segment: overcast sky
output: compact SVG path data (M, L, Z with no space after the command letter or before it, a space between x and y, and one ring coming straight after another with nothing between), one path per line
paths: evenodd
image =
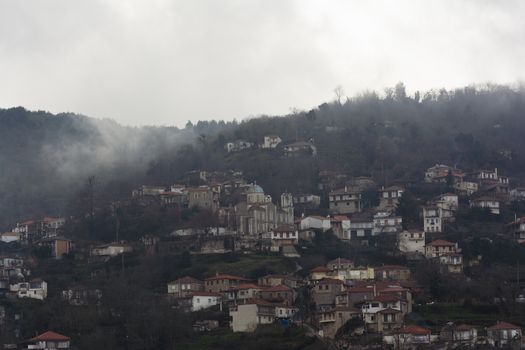
M0 0L0 108L15 106L59 112L71 111L99 118L111 118L128 125L184 125L187 120L243 118L263 114L287 114L292 108L307 109L334 98L333 89L340 84L349 96L367 89L381 90L402 80L410 91L444 87L451 88L478 82L512 83L525 79L525 1L501 0L372 1L246 0L78 0Z

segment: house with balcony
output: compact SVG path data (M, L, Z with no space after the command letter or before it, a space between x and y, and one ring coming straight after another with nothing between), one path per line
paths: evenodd
M330 192L329 195L329 209L331 213L336 214L349 214L361 212L363 206L362 204L361 191L355 187L351 187L345 186L346 187Z
M204 290L204 282L190 276L186 276L175 280L168 283L167 286L168 295L179 298L180 297L184 297L195 292L199 292Z

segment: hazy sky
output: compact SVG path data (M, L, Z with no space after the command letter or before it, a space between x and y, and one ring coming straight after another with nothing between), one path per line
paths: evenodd
M286 114L293 108L308 109L333 98L333 89L340 84L349 96L369 88L380 90L402 80L409 90L462 86L475 82L512 83L525 78L525 1L443 0L430 1L266 0L78 0L0 0L0 107L22 106L54 112L72 111L100 118L112 118L123 124L135 125L152 124L182 126L188 120L241 118L262 114Z

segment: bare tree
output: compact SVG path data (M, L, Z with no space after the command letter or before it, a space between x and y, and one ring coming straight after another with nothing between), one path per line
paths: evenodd
M341 85L339 85L333 90L334 92L335 96L335 100L341 107L341 99L344 97L345 93Z

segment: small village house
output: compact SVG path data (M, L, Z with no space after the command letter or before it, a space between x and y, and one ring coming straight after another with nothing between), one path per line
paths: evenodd
M186 276L181 278L180 278L168 283L167 286L167 290L169 295L175 297L184 297L190 294L202 291L204 290L204 282L190 276Z
M277 135L265 135L264 138L263 142L260 146L260 148L265 149L274 149L282 142L281 138Z
M477 332L476 328L470 325L462 324L457 325L452 322L448 322L440 331L440 340L444 342L448 346L452 348L460 346L467 346L471 347L474 346L477 340Z
M487 208L492 214L499 215L500 213L500 207L501 203L500 200L494 197L487 196L483 196L473 199L470 203L470 207L475 208L473 207L480 208Z
M50 349L70 349L70 338L68 337L52 331L48 331L39 335L24 342L24 349L41 349L45 350Z
M35 243L39 246L43 247L47 247L50 249L51 253L54 258L60 258L64 255L69 253L72 249L73 245L71 240L67 238L58 236L53 236L44 238Z
M406 254L407 256L412 257L419 255L424 255L425 251L425 232L420 230L407 230L400 232L397 236L397 243L399 251Z
M398 186L391 186L386 188L382 187L379 191L379 200L380 198L379 207L380 210L394 211L398 204L400 199L402 196L404 189Z
M204 282L205 291L218 293L225 292L229 291L232 287L238 286L246 281L246 279L242 277L226 274L221 274L217 273L216 275L206 278Z
M231 320L230 324L233 332L252 332L261 324L271 324L275 322L276 316L276 305L260 299L253 299L251 300L246 300L236 305L230 306L229 313Z
M344 188L333 191L329 193L329 209L331 213L338 214L349 214L354 213L361 212L362 208L362 204L361 193L358 189L346 186Z
M490 345L496 348L515 349L520 349L522 341L522 332L521 328L515 325L505 322L499 322L492 326L487 328L487 338Z

